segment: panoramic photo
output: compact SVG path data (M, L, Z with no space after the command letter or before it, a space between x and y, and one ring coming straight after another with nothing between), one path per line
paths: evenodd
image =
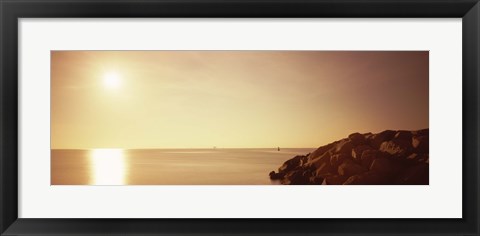
M429 51L230 51L51 51L51 185L429 185Z

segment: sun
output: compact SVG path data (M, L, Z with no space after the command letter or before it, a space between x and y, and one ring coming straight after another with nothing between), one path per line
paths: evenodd
M110 89L118 89L121 85L121 80L119 75L117 74L119 73L112 72L108 72L110 73L106 73L103 78L103 84L105 88Z

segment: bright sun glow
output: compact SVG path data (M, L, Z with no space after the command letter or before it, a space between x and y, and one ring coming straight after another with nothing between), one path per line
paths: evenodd
M121 85L121 81L120 76L116 73L111 72L106 74L105 73L103 80L104 86L108 89L116 89L120 87Z
M91 184L96 185L124 185L126 176L126 166L124 153L122 149L92 149L90 156L92 165L93 179L91 180Z

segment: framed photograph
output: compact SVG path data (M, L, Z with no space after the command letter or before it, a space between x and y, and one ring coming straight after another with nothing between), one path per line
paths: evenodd
M184 235L188 234L307 235L479 235L479 155L478 150L480 7L478 1L390 1L228 1L101 1L79 0L51 1L3 1L1 5L1 136L0 235L7 235Z

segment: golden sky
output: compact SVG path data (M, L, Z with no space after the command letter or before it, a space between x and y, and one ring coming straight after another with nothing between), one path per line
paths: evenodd
M268 51L51 51L51 140L53 149L84 148L210 148L214 146L229 148L316 147L345 137L352 132L379 132L386 129L401 129L414 130L428 127L428 52Z

